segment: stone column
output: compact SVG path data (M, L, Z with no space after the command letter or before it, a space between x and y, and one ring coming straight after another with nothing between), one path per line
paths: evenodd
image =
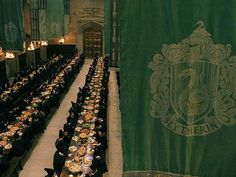
M14 77L17 72L18 74L19 69L17 63L18 57L16 54L15 58L7 58L5 59L6 69L6 74L8 78L10 77Z
M34 67L35 63L35 51L33 50L27 50L26 53L26 65L29 66L33 65Z
M40 49L40 56L42 60L47 60L47 46L41 46Z

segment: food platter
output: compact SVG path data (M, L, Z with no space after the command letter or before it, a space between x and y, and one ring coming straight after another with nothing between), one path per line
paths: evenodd
M87 138L87 134L85 133L80 133L79 137L83 139L86 138Z
M86 148L82 146L82 147L79 148L78 153L81 157L82 156L86 154Z
M80 132L80 130L83 128L79 127L77 127L76 126L75 131Z
M69 149L69 151L74 152L78 149L77 148L76 146L70 146Z
M13 131L10 131L6 132L6 134L9 138L10 137L14 135L14 132Z
M68 168L74 163L70 160L68 160L65 162L65 166Z
M77 142L79 139L79 137L78 136L74 136L73 135L72 140Z
M95 124L93 122L90 126L90 128L92 131L95 127Z
M96 109L97 110L94 110L95 115L96 114L100 111Z
M76 163L74 163L72 162L69 167L70 168L68 168L71 173L76 174L80 172L81 170L81 166Z
M82 124L83 122L83 120L81 119L77 121L79 122L77 123Z
M12 147L12 145L10 144L8 144L3 148L7 149L11 149Z
M18 131L19 129L19 127L15 126L14 125L11 129L11 131Z

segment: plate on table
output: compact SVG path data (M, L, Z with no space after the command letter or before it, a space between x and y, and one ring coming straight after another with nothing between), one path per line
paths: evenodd
M82 147L79 148L78 152L80 156L82 156L86 154L86 148L82 146Z
M93 122L90 126L90 128L92 131L95 127L95 124Z
M93 138L91 137L89 137L89 141L88 139L89 143L93 144L97 141Z
M77 148L76 146L70 146L69 149L69 151L74 152L78 149Z
M73 135L72 140L77 142L79 139L79 137L78 136L74 136Z
M0 141L0 147L2 147L3 145L3 147L7 145L7 141Z
M71 160L67 160L65 163L65 167L69 168L73 163Z
M77 127L76 126L75 131L80 132L82 128L81 127Z
M80 133L79 137L83 139L86 138L87 138L87 134L85 133Z
M14 126L10 129L13 131L18 131L19 129L19 127L15 126Z
M14 132L13 131L10 131L6 132L6 134L9 138L10 137L14 135Z
M94 106L90 105L91 106L87 106L87 110L93 110L94 108Z
M81 118L79 121L78 119L78 123L81 124L84 122Z
M10 129L14 126L12 125L8 125L7 128Z
M40 99L36 99L35 102L37 103L41 103L43 101Z
M23 133L19 131L18 130L18 135L21 136L23 135Z
M91 166L92 164L92 163L91 159L85 159L84 164L84 166Z
M90 124L87 123L82 126L85 128L90 128Z
M12 147L12 145L10 144L8 144L3 148L7 149L11 149Z
M82 113L81 111L81 115L85 115L86 114L86 110L85 109Z
M92 132L88 134L90 135L88 136L93 137L94 133Z
M81 164L82 158L80 156L76 156L75 158L74 156L74 160L77 164Z
M35 108L39 106L35 103L31 106Z

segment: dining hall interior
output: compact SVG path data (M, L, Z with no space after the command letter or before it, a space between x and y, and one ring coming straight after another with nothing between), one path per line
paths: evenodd
M236 0L163 0L148 1L138 0L0 0L0 177L236 177L236 22Z

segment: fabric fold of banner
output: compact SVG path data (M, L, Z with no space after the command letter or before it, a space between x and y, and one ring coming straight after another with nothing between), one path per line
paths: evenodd
M184 177L188 176L205 177L236 177L236 150L236 98L235 84L236 80L236 30L234 22L236 18L236 1L232 0L227 1L221 0L157 0L153 1L131 0L120 0L120 6L121 66L121 107L124 172L123 177Z
M106 55L110 55L111 35L111 18L112 20L111 15L112 15L111 8L112 10L111 2L113 1L109 0L105 0L104 3L104 10L105 8L104 16L105 20L104 18L104 29L105 45L105 53Z
M64 1L62 0L48 0L47 3L47 37L48 39L52 39L59 38L63 36L64 20L64 5L63 7Z
M0 41L2 41L2 48L5 50L17 50L22 51L23 49L24 32L23 27L23 1L21 0L1 0L0 3Z
M64 17L64 35L68 35L69 33L70 17L68 14L65 14Z
M44 41L47 40L47 29L46 18L47 20L46 16L47 18L46 13L46 9L39 9L39 26L40 40Z

